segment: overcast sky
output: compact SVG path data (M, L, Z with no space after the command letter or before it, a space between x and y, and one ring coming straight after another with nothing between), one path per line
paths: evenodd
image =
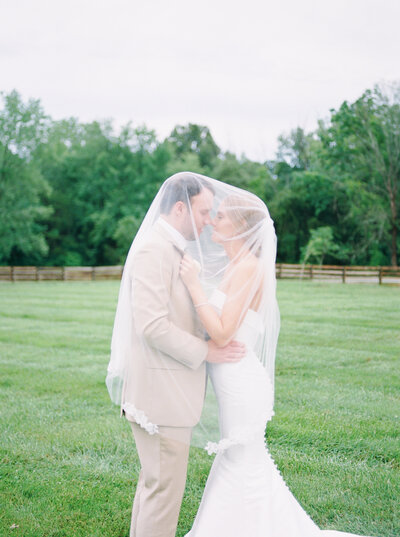
M40 98L47 113L56 119L73 116L83 121L113 117L116 127L131 120L135 126L144 123L163 139L175 125L191 122L207 125L221 148L262 161L275 155L277 136L299 125L309 131L315 127L317 119L325 117L345 100L353 101L377 82L400 80L400 0L176 0L0 0L0 90L8 92L15 88L26 98Z

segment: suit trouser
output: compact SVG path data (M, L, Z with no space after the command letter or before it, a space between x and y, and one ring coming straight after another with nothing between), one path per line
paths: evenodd
M191 434L191 428L159 427L159 433L151 435L135 423L131 422L132 429L141 465L140 473L133 504L130 537L175 537L179 514L185 486Z

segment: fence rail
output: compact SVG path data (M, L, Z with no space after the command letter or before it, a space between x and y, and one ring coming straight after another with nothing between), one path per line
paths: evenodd
M276 268L277 279L292 279L315 280L349 283L358 283L362 282L395 284L400 285L400 267L382 266L357 266L307 265L277 263ZM61 280L68 281L117 280L121 278L123 266L77 267L68 267L0 266L0 281L49 281Z
M400 267L384 266L348 266L322 265L309 265L289 264L277 263L276 268L277 279L297 279L329 281L347 283L361 283L359 282L400 284Z
M78 281L105 280L116 279L120 279L122 274L123 266L80 267L49 267L23 266L11 266L13 267L0 266L0 281L47 281L51 280Z

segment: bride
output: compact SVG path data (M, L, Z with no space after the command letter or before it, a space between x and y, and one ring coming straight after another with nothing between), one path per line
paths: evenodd
M257 197L242 190L227 191L221 199L215 217L212 221L211 249L217 246L220 252L219 260L208 261L212 268L205 266L203 272L213 273L213 277L200 280L198 264L188 253L181 260L180 275L189 292L198 315L206 331L215 344L222 347L234 339L245 344L247 351L245 358L239 362L228 364L208 364L208 373L218 402L220 442L208 442L207 452L216 454L193 527L186 537L300 537L345 536L351 534L335 531L320 530L299 504L286 485L265 445L265 425L273 416L275 350L279 331L279 313L276 298L275 264L276 250L276 238L273 224L265 204ZM207 281L214 289L209 296ZM221 278L214 277L219 273Z

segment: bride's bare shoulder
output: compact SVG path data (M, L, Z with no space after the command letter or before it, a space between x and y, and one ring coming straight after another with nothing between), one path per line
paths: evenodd
M245 258L238 263L238 267L240 267L240 270L247 271L253 271L258 269L260 263L257 257L253 255L250 255Z
M235 279L251 279L257 272L259 268L259 260L254 256L249 256L244 259L238 262L232 274Z
M254 256L247 256L247 257L230 266L226 272L221 286L221 290L226 293L230 290L235 289L245 289L248 283L250 286L257 277L258 277L260 265L259 260Z

